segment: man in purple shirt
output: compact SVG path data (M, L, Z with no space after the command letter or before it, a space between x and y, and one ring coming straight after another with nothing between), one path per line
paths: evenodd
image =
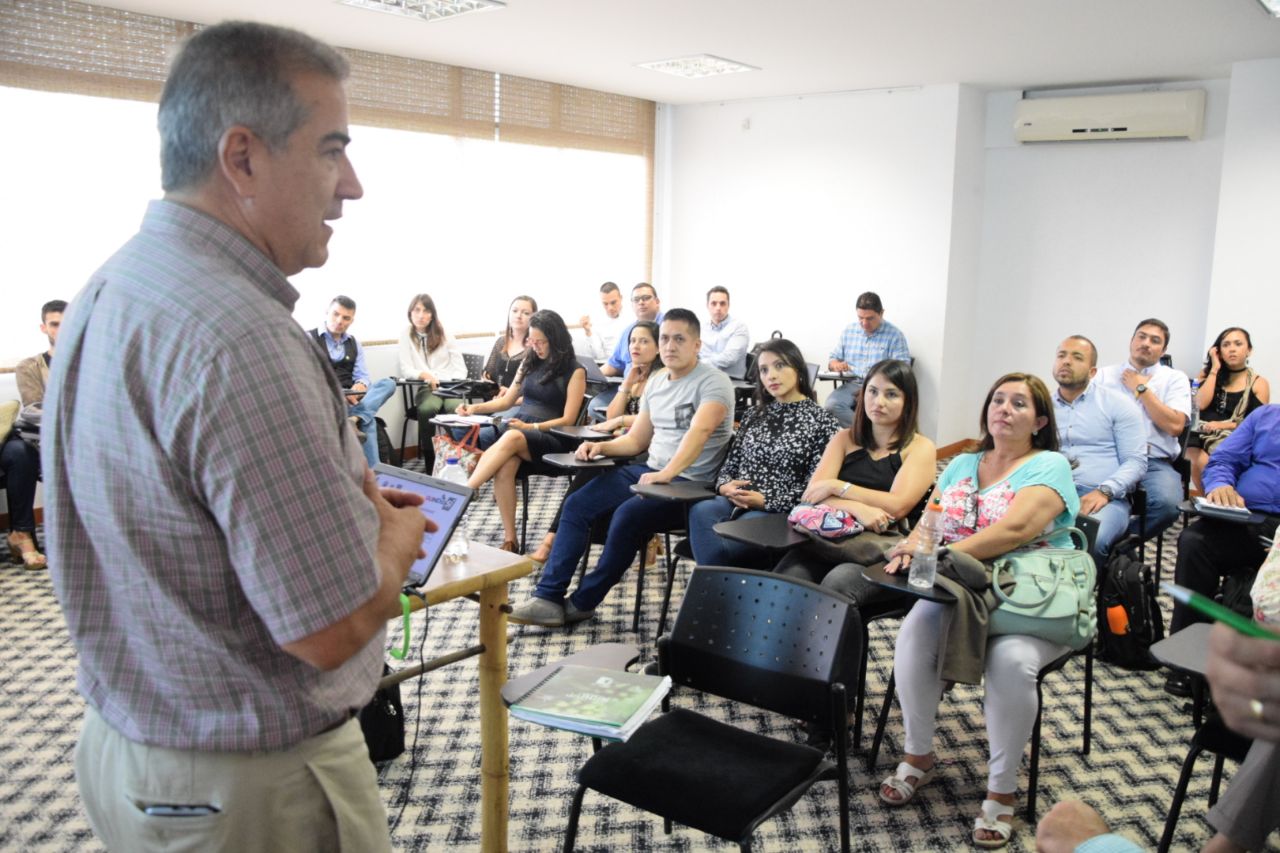
M1272 404L1256 409L1214 450L1204 470L1203 483L1206 500L1222 506L1248 508L1260 519L1246 522L1217 519L1202 515L1184 529L1179 537L1175 580L1179 584L1212 598L1223 576L1246 576L1256 571L1267 554L1259 540L1259 536L1274 537L1280 517L1280 405ZM1197 621L1207 621L1197 611L1175 602L1170 628L1171 634ZM1189 685L1184 678L1170 676L1165 688L1176 695L1189 694Z
M238 21L209 27L193 36L174 60L159 106L163 200L151 203L140 231L95 273L67 310L45 400L46 527L51 575L78 657L77 684L88 705L76 757L77 783L93 830L111 850L390 850L386 818L355 712L371 698L382 669L385 628L427 526L411 495L377 488L359 449L339 386L325 359L291 315L298 294L285 277L326 262L331 221L363 193L347 155L346 62L337 52L296 31ZM277 429L278 412L291 413L289 430Z

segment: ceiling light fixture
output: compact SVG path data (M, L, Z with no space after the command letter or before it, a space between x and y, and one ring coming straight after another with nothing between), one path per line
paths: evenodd
M697 55L637 64L638 67L673 75L693 79L727 74L762 70L758 68L731 60L707 54Z
M430 21L439 20L469 13L503 8L506 4L500 0L337 0L338 4Z
M1274 17L1280 18L1280 0L1258 0L1259 3L1267 13Z

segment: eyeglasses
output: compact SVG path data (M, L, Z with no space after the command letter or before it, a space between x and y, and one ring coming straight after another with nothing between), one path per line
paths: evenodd
M636 304L646 303L654 300L656 297L652 295L645 294L643 295L636 295L632 297L631 301Z

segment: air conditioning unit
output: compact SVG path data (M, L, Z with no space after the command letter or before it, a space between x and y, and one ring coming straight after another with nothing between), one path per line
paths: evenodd
M1019 142L1178 138L1198 139L1202 135L1205 98L1205 90L1179 90L1095 96L1025 99L1018 102L1015 114L1014 135Z

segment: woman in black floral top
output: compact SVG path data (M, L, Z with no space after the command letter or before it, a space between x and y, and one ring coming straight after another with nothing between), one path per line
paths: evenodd
M784 339L771 339L757 356L756 403L743 419L718 475L716 485L719 497L692 505L689 517L689 538L698 565L758 567L761 554L748 546L720 538L713 530L714 525L727 519L790 511L799 500L828 441L840 428L834 416L816 404L802 354L794 344Z

